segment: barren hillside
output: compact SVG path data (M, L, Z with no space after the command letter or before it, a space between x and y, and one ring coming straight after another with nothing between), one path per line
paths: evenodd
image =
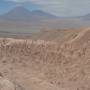
M61 42L64 41L64 42L73 38L76 36L77 36L77 35L82 29L83 28L77 29L71 28L73 29L64 29L50 30L47 29L46 31L46 29L41 31L37 33L32 34L31 37L32 39L36 40L41 39L39 40L44 40L49 41L47 40L52 41L57 41Z
M36 37L34 36L30 39L22 39L4 38L0 38L0 71L3 75L6 78L17 83L21 86L23 86L24 89L19 89L22 90L90 90L90 46L90 30L88 27L87 29L69 30L64 30L58 31L60 30L52 31L48 31L42 32L38 34L34 34L36 35Z

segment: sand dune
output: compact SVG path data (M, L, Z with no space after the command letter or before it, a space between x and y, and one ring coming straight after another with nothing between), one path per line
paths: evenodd
M32 39L24 39L4 38L0 38L0 70L6 78L15 81L25 88L25 90L90 90L90 55L90 29L88 28L86 29L68 30L64 30L58 31L60 30L53 31L55 30L50 31L46 31L35 34L30 38ZM43 35L41 34L44 33Z

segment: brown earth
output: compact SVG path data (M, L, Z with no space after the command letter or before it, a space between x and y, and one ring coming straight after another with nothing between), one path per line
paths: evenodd
M32 34L34 35L30 38L32 39L24 39L4 38L0 38L0 71L4 77L2 78L8 78L13 84L13 82L21 86L20 90L90 90L90 29L88 28L83 28L85 29L65 30L60 30L44 31L37 34ZM14 89L11 90L19 90L14 88Z

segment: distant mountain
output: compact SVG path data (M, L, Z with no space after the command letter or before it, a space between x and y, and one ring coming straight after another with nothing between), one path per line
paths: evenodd
M85 20L85 21L90 20L90 14L89 14L79 17L80 19Z
M17 21L36 21L34 22L44 19L49 19L56 18L56 16L50 14L39 10L31 11L30 11L25 8L20 6L21 7L17 7L13 9L7 13L1 16L1 19L4 20L9 20L14 21L12 20Z
M36 11L32 11L33 16L34 15L37 15L41 17L54 18L56 18L56 16L50 14L42 11L40 10L34 10Z

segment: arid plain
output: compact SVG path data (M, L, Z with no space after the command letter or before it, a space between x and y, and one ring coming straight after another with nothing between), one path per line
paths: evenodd
M90 90L90 28L79 28L77 29L73 29L51 30L47 30L41 31L37 33L32 34L29 38L23 38L25 39L19 38L0 38L0 90Z

